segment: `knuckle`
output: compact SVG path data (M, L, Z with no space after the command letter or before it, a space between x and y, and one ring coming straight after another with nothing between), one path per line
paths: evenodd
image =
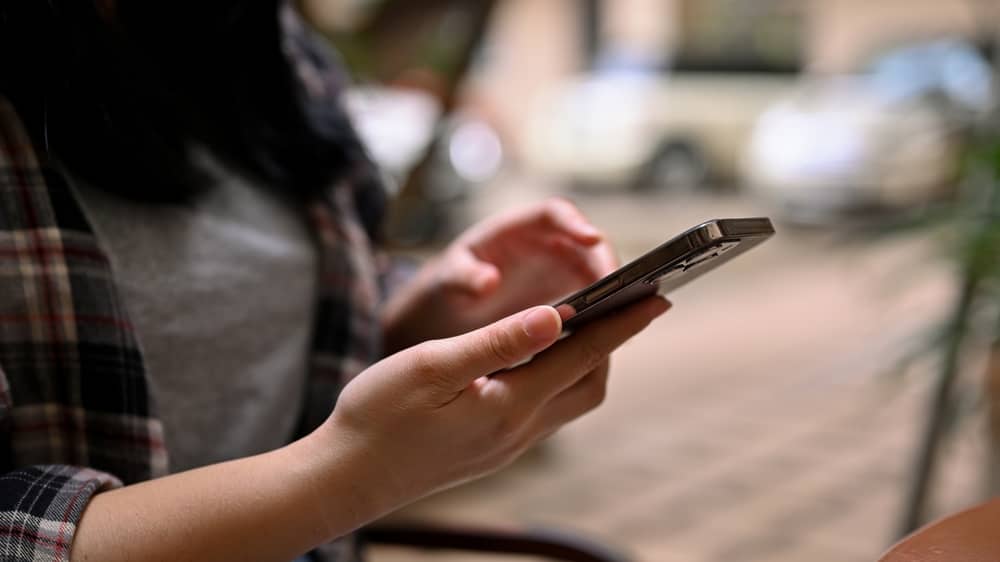
M426 341L413 346L409 351L409 356L408 361L414 371L422 373L433 370L434 358L437 352L435 342L431 341Z
M439 340L430 340L418 344L409 350L407 361L411 374L420 380L434 384L443 384L444 373L448 371L440 366L444 344Z
M492 395L490 399L490 407L495 415L508 415L512 414L523 407L523 399L508 386L498 386L492 391Z
M516 344L513 338L506 332L497 330L487 332L484 344L487 348L487 352L505 365L512 365L518 362L520 358Z

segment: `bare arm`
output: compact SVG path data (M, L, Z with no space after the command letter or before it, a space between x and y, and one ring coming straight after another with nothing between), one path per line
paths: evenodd
M349 446L319 431L284 448L256 456L201 468L95 495L85 511L72 546L71 560L111 562L130 560L157 561L196 560L205 561L288 561L327 541L350 532L381 513L375 499L363 495L356 484L364 481L363 467L358 466L359 455L350 453Z
M666 310L668 303L653 297L557 342L562 327L558 312L549 306L535 307L464 335L422 343L372 365L345 387L329 420L307 437L277 451L203 468L95 495L84 512L73 543L72 559L78 561L267 561L284 562L425 495L484 474L510 462L538 440L598 405L604 397L608 354ZM503 371L534 356L531 362Z

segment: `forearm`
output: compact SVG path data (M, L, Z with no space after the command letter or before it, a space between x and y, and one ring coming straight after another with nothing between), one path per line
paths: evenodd
M348 446L335 446L313 435L276 451L244 459L213 465L95 495L84 513L72 545L72 561L173 561L177 560L226 561L288 561L318 545L348 533L381 514L377 501L360 490L373 487L358 484L364 473Z

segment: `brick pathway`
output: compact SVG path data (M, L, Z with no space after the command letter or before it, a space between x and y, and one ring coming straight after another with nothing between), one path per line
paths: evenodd
M611 392L605 405L514 465L489 478L423 501L394 517L459 522L539 524L584 532L634 553L639 560L663 562L782 561L870 561L890 543L925 396L929 362L917 363L900 376L892 376L904 351L919 343L952 296L946 269L922 261L929 244L919 240L874 244L836 244L825 234L785 230L775 240L674 295L675 309L615 355ZM616 197L581 201L581 205L616 241L629 258L686 225L715 216L752 214L755 209L737 200L643 201ZM951 448L940 480L937 511L950 510L975 500L979 491L976 469L983 449L972 422ZM503 560L496 558L402 552L385 549L374 560Z

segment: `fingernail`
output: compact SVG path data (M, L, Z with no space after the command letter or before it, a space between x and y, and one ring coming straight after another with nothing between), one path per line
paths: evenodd
M546 340L551 339L557 336L561 326L558 315L553 308L545 306L534 309L526 314L522 321L523 328L526 334L531 338L535 340Z

